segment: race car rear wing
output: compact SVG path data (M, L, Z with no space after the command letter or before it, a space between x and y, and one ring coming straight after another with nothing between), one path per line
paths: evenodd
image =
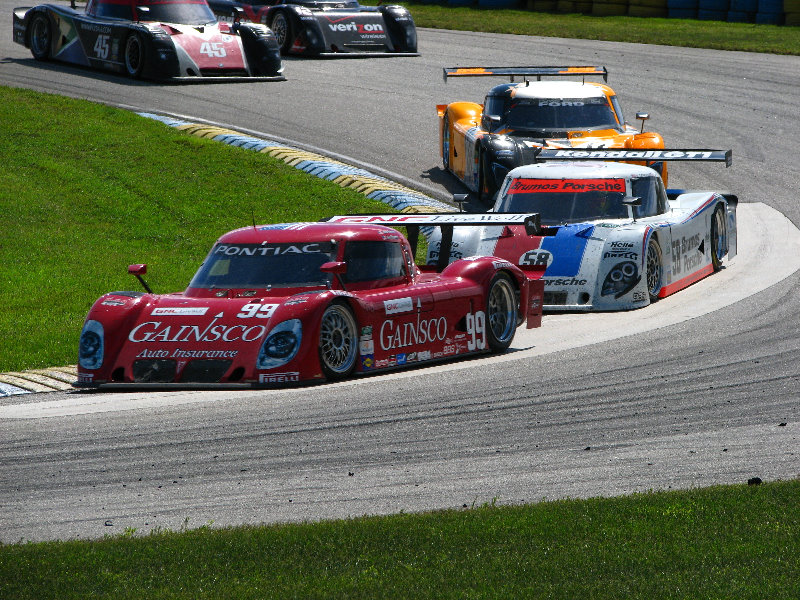
M445 213L408 213L386 214L360 214L333 216L323 219L323 222L353 224L375 224L393 227L406 227L408 240L416 254L421 226L440 226L442 235L437 270L442 271L449 262L453 236L453 227L458 226L484 226L523 225L527 235L535 236L542 235L541 219L539 213L474 213L449 212Z
M536 156L536 161L551 160L564 160L568 161L585 160L618 161L693 161L724 162L726 167L730 167L732 163L732 150L688 149L643 149L639 150L619 149L570 149L542 148Z
M443 77L445 82L451 77L505 76L514 81L516 77L522 77L524 81L529 77L536 77L538 82L544 76L602 76L605 82L608 78L608 70L602 66L544 66L541 67L443 67Z

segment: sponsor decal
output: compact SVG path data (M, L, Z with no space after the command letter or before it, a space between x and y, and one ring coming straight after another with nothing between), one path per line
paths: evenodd
M409 353L406 355L406 362L410 363L412 362L416 362L418 358L418 354L415 352L411 352L413 353Z
M651 160L666 159L680 160L681 159L712 159L715 153L711 151L695 150L588 150L576 150L565 149L561 150L557 150L552 158L575 159L573 158L604 159Z
M361 359L362 369L367 370L371 369L375 367L374 355L370 355L366 356L362 356Z
M508 191L509 194L522 193L549 192L561 192L565 193L572 192L604 191L625 193L625 179L619 179L534 179L520 178L514 180Z
M427 351L420 351L417 353L417 357L419 361L424 361L431 360L432 357L431 352L426 350Z
M277 373L259 374L259 383L274 383L295 382L299 381L299 372L286 372L282 373Z
M493 266L497 271L497 269L501 269L508 268L512 266L510 262L506 261L495 261L493 262Z
M360 23L350 22L348 23L328 23L329 26L332 31L344 32L351 31L361 34L373 34L377 33L382 34L384 33L384 29L382 25L378 23Z
M437 318L423 319L416 322L409 322L397 324L392 320L384 321L380 329L380 345L383 350L390 350L420 344L444 340L447 333L447 319L443 316Z
M77 378L79 382L90 382L94 379L94 375L95 374L78 372L77 374Z
M150 342L180 343L195 342L253 342L264 336L266 329L265 325L228 325L216 323L223 314L219 313L204 329L197 325L165 325L160 321L148 321L141 323L131 330L128 336L128 340L135 343Z
M320 253L325 251L320 243L310 243L295 245L291 244L271 245L265 245L257 246L253 245L241 246L219 244L214 251L215 255L221 254L227 256L275 256L289 254L303 254Z
M154 316L204 316L209 309L209 307L157 307L152 310L151 315Z
M171 352L165 349L144 349L134 358L198 358L202 359L219 358L235 358L240 352L236 350L186 350L180 349L175 349Z
M587 279L567 278L564 279L560 278L545 278L543 280L546 286L585 286L587 283Z
M648 297L648 292L636 291L632 293L632 301L635 302L642 302L646 301Z
M401 353L396 356L396 364L399 366L405 365L407 362L407 356L405 353Z
M701 238L701 234L698 233L692 236L672 240L673 274L679 275L683 272L690 272L698 268L703 263L704 255L700 250Z
M389 315L413 311L414 307L413 301L411 297L406 297L404 298L390 300L386 300L383 302L385 310L385 314Z
M359 349L360 353L362 356L374 354L374 342L371 338L367 340L363 340L360 342Z
M362 339L371 339L372 335L373 329L371 325L362 328Z
M125 302L117 300L108 299L101 302L101 305L108 306L122 306L126 303Z
M388 367L388 359L381 359L375 361L375 368L384 368Z
M640 255L636 252L627 251L619 250L612 250L604 253L603 258L622 258L632 260L637 260Z

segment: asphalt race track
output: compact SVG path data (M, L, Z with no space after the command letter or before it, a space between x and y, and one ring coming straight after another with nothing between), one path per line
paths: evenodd
M489 80L442 81L442 66L604 64L630 119L638 109L651 112L648 128L660 131L673 148L733 148L734 165L673 165L670 187L729 189L740 196L740 255L720 273L646 309L625 314L548 316L542 329L521 333L510 354L319 386L266 392L78 393L29 394L0 400L0 542L95 536L155 528L307 520L467 506L488 502L510 503L746 482L748 478L788 479L800 476L800 391L800 312L796 141L800 136L795 99L800 57L426 30L420 30L420 57L339 61L285 60L287 82L174 86L146 83L61 65L36 63L26 49L11 42L11 2L1 1L0 18L0 84L26 87L148 111L176 114L283 139L366 166L441 199L463 189L439 168L435 104L460 99L481 100Z

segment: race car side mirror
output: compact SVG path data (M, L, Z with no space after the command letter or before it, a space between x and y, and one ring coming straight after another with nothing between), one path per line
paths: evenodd
M468 200L470 194L453 194L452 200L459 208L459 212L464 212L464 208L463 206Z
M145 281L142 276L147 272L147 264L134 264L128 266L128 273L134 275L139 281L147 293L153 293L150 287Z
M640 132L643 132L644 128L644 122L650 118L650 117L649 113L645 112L637 112L636 115L636 119L642 121L641 128Z
M139 5L135 7L135 11L137 15L137 21L141 21L143 17L147 17L149 15L150 9L148 6L143 6Z
M320 268L321 271L327 273L331 273L339 275L346 273L347 269L347 263L343 262L326 262L321 265Z
M642 204L642 197L625 196L622 201L624 205L632 207L640 207ZM636 216L634 211L631 212L634 221L636 220Z
M321 272L334 274L340 285L343 290L347 290L342 276L347 270L347 263L339 261L324 262L320 267Z

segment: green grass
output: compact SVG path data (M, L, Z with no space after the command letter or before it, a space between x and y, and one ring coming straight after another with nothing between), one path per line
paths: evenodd
M794 55L800 54L800 27L792 27L679 19L623 17L594 17L589 15L540 13L523 10L495 10L400 2L409 8L417 26L422 27L566 38L628 42Z
M3 181L0 191L0 209L5 230L0 238L0 335L4 349L0 354L0 372L76 363L78 337L85 316L95 299L107 291L141 288L127 270L129 263L148 263L148 282L157 293L183 290L217 237L230 229L251 224L316 220L336 213L387 211L387 207L358 193L310 176L266 155L195 137L126 111L91 103L15 89L0 88L0 115L4 140L0 147Z
M317 523L222 529L207 527L181 532L136 533L100 540L0 545L0 597L17 599L152 598L217 598L240 599L285 598L456 598L729 599L795 599L800 597L800 481L749 486L744 485L665 493L651 493L611 499L568 500L515 507L490 506L417 515L404 514Z

